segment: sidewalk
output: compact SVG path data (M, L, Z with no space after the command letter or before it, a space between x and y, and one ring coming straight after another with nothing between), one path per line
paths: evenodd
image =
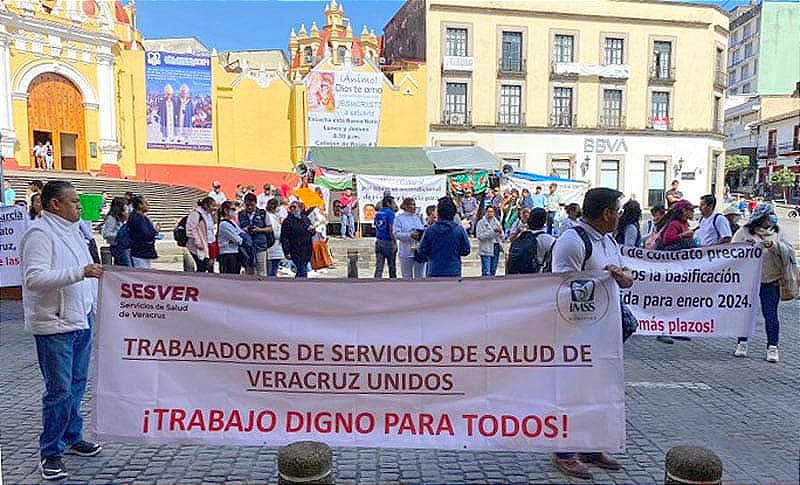
M781 305L781 362L775 365L764 362L764 329L760 323L748 359L733 358L733 339L699 339L664 346L652 338L634 337L625 345L625 372L627 415L627 452L618 456L625 470L615 473L595 472L596 483L637 484L664 483L663 459L670 447L683 444L707 445L723 459L725 483L798 483L798 437L800 433L800 407L797 402L800 379L800 300ZM150 446L105 442L103 454L92 458L65 457L70 483L276 483L276 447L227 447L192 445ZM553 469L545 454L520 452L476 452L464 451L336 448L335 453L336 483L570 483ZM21 303L0 301L0 386L0 416L3 475L4 483L39 483L38 452L42 382L36 360L34 340L23 328ZM92 395L88 391L83 408L89 430Z

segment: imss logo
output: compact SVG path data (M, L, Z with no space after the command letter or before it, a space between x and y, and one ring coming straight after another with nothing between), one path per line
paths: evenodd
M564 320L575 323L584 322L592 323L604 318L608 311L610 299L609 290L602 280L587 277L582 274L583 278L567 278L559 285L556 296L558 312Z
M594 312L596 308L595 301L595 284L594 280L575 280L570 282L570 312Z

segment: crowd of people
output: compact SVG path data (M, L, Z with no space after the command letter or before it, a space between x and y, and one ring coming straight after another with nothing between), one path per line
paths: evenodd
M474 225L484 277L495 276L503 246L510 241L505 269L508 274L547 272L608 271L622 289L633 286L632 270L623 265L619 245L640 246L667 251L730 243L746 243L762 246L763 267L759 294L767 335L766 361L778 362L780 282L795 258L784 253L795 250L785 240L771 204L758 204L739 226L739 212L717 213L717 200L711 193L700 198L698 206L685 199L676 186L667 194L666 205L652 208L653 222L641 227L642 210L637 200L624 201L622 193L605 187L587 190L582 205L571 204L564 208L568 215L557 232L551 213L563 208L523 191L520 203L487 204L478 220L468 192L460 201L445 196L421 213L412 198L404 198L398 207L390 193L385 193L375 217L376 277L382 277L384 267L388 265L390 278L396 276L395 256L399 256L402 278L461 277L461 260L472 252L468 232ZM91 228L80 220L81 204L75 188L66 181L52 181L43 186L32 183L28 196L32 220L20 244L25 319L36 337L37 354L45 383L40 444L42 478L59 480L67 475L61 456L65 452L89 457L101 453L101 445L84 440L79 409L88 374L92 325L97 302L97 280L104 270L92 248ZM267 184L259 195L248 189L229 201L218 184L175 229L176 241L185 245L199 271L211 271L215 261L223 273L236 274L244 271L274 278L282 261L290 260L297 277L306 277L316 238L326 238L324 207L306 208L298 197L284 198ZM149 220L147 199L130 193L110 200L103 210L106 215L100 231L110 246L116 264L147 268L157 256L155 244L160 228ZM580 453L562 452L550 456L555 468L570 476L591 479L590 465L616 471L621 465L603 452ZM734 356L748 356L747 338L738 339ZM623 337L636 330L630 329L623 310ZM507 215L517 211L515 224L505 225ZM699 209L701 219L694 225L695 209ZM53 251L56 245L67 247L69 251Z

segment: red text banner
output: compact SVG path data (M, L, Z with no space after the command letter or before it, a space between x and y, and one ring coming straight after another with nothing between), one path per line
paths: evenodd
M625 439L625 425L619 289L605 272L545 275L525 278L402 281L292 280L254 281L189 274L110 269L101 279L94 426L100 438L153 442L202 442L222 444L281 445L298 440L319 439L332 445L490 450L529 450L622 451Z
M620 291L622 300L639 319L637 334L650 335L672 335L698 337L736 337L752 335L760 304L759 295L763 249L759 246L744 244L723 245L674 251L659 251L624 246L620 249L624 264L633 270L635 282L632 288Z

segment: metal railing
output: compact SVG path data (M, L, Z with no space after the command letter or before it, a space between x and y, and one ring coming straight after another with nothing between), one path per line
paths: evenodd
M671 82L675 82L675 67L671 66L662 66L653 64L650 68L650 74L649 79L652 81Z
M526 126L525 113L507 113L497 112L497 126Z
M610 115L601 115L599 121L599 128L613 129L615 128L620 129L624 129L626 125L625 120L625 115L621 114L614 114Z
M576 126L577 122L577 115L572 113L554 113L550 115L549 122L549 127L559 127L572 128Z
M716 69L714 75L714 87L716 88L725 89L727 85L727 74L724 70Z
M466 126L471 125L471 111L457 112L452 112L445 109L442 114L441 122L443 125Z
M498 76L508 76L525 77L527 73L526 59L514 60L502 57L498 59Z

